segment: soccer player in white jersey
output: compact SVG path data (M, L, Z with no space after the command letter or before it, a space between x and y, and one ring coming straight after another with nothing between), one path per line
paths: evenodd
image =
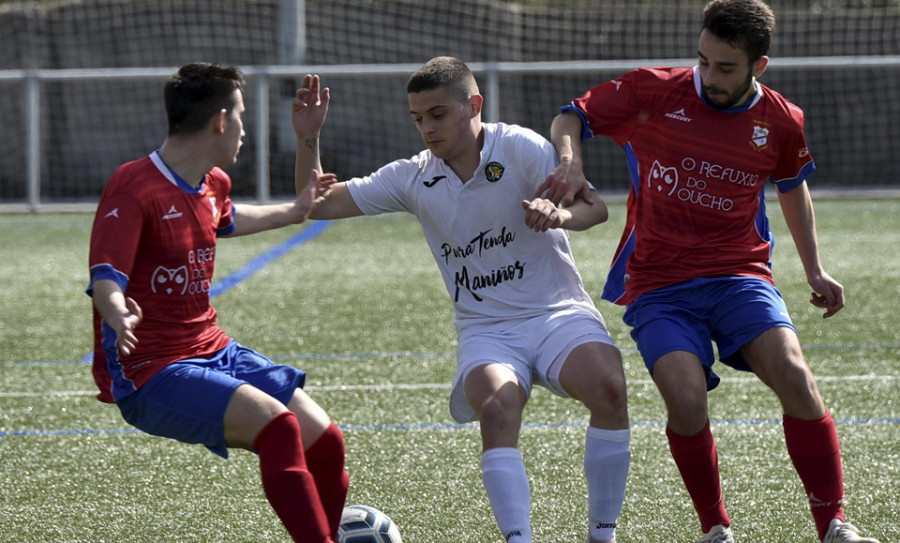
M616 524L623 505L630 454L630 434L622 359L580 278L564 229L582 230L607 220L607 208L600 200L591 206L580 200L565 209L532 195L557 164L555 151L547 140L530 130L514 125L481 123L482 99L472 72L460 59L437 56L411 75L407 86L410 114L427 148L409 159L394 161L370 175L335 184L310 216L315 219L329 219L403 211L414 214L420 221L433 256L443 276L456 312L458 370L450 394L450 413L457 422L480 421L483 453L481 464L483 482L500 531L508 543L531 543L530 489L518 443L522 414L533 384L540 384L559 396L575 398L586 406L590 415L586 436L584 466L588 486L589 542L614 541ZM299 98L308 109L303 131L307 143L309 168L319 169L318 140L330 99L328 88L319 93L319 76L306 76Z
M720 481L717 450L708 419L708 392L720 382L714 371L713 341L717 346L719 361L733 368L755 373L781 400L786 448L808 498L818 538L825 543L876 543L845 521L841 456L836 428L807 363L784 300L774 284L770 264L773 239L765 213L764 185L772 181L812 290L811 303L831 317L844 305L843 287L825 272L819 258L813 208L805 179L816 169L805 141L803 110L757 80L768 65L767 53L776 22L770 7L758 0L716 0L706 5L698 46L697 67L638 69L592 88L564 108L553 122L550 135L559 152L561 167L538 192L554 200L588 185L582 171L581 140L605 134L623 147L632 176L625 229L602 298L627 306L624 318L668 409L667 442L698 516L704 543L732 543L734 539ZM783 541L797 540L802 536L785 534Z

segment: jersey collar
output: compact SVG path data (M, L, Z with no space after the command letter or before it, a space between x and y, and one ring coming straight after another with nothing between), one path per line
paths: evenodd
M714 107L707 102L703 95L702 88L702 81L699 72L699 67L695 66L693 69L693 78L695 89L699 98L709 107L718 111L731 114L744 112L752 108L762 97L761 85L754 79L756 90L755 94L746 102L724 110Z
M206 175L199 185L195 188L188 183L169 166L162 158L157 149L149 157L153 163L163 176L171 183L185 192L193 194L199 194L205 189Z

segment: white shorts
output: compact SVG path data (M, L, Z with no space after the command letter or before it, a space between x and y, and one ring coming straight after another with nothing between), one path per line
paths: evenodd
M488 364L500 364L516 374L519 383L529 396L535 382L559 396L569 398L559 381L560 371L569 354L579 345L595 342L615 345L601 317L580 308L573 308L519 321L506 330L479 333L471 332L460 338L457 350L457 369L450 395L450 413L455 421L463 423L475 420L476 415L465 394L465 377L476 367Z

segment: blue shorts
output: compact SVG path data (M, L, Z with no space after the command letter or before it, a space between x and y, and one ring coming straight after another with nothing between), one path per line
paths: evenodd
M796 330L791 320L781 293L768 282L755 278L730 276L715 278L701 278L661 288L641 295L627 307L623 319L632 328L631 333L651 375L656 361L667 352L686 351L695 354L704 366L707 376L707 390L717 387L720 379L711 369L715 361L711 342L716 342L720 361L740 371L752 371L740 353L740 349L768 329L775 327L786 327Z
M149 434L173 439L186 443L199 443L224 458L229 457L224 437L224 413L234 391L244 383L256 387L286 405L298 387L302 387L305 381L305 372L287 365L277 365L262 355L235 342L231 342L211 358L186 359L168 365L150 379L146 384L117 402L123 417L128 423Z

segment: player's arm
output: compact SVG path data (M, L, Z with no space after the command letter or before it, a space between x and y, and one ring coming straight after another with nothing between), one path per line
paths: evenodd
M820 261L813 206L807 184L804 182L786 193L778 192L779 202L787 225L795 244L809 284L812 288L810 303L825 310L824 318L830 317L839 311L844 305L844 294L842 285L825 272Z
M605 202L595 197L593 203L586 202L577 194L574 203L567 207L558 207L550 199L538 198L529 201L523 199L522 204L525 211L525 221L527 226L538 232L544 232L552 228L562 228L574 231L581 231L586 230L597 224L604 222L608 219L608 210Z
M302 84L292 104L292 122L297 138L297 152L295 166L295 188L299 196L307 187L307 173L312 170L322 172L319 150L319 136L326 117L330 99L330 92L328 88L321 89L319 75L306 75ZM334 219L358 216L363 214L353 200L345 184L332 182L324 184L320 178L310 216L314 219Z
M575 200L576 195L580 195L581 199L588 204L592 204L595 196L583 172L582 151L581 144L582 122L578 114L570 111L559 113L551 123L551 140L556 150L559 160L559 164L550 174L534 194L535 199L542 197L565 206L571 205Z
M330 186L328 190L321 198L317 200L317 205L310 215L310 218L320 220L339 219L364 215L353 199L349 189L344 181Z
M233 212L234 230L229 234L222 237L235 237L283 227L289 225L302 223L310 217L311 213L323 200L324 195L328 192L337 179L334 174L321 174L315 170L309 170L308 175L308 181L295 201L287 203L261 205L233 204Z
M321 129L324 123L330 101L330 90L326 88L320 90L320 79L318 75L311 75L307 74L292 103L292 123L296 136L295 185L296 192L299 196L307 185L310 170L322 171L319 150L319 138Z
M130 297L126 297L120 287L115 281L108 279L97 279L92 286L92 299L95 307L103 319L117 334L117 346L121 354L126 356L135 351L138 341L134 331L142 320L142 311L138 304Z

